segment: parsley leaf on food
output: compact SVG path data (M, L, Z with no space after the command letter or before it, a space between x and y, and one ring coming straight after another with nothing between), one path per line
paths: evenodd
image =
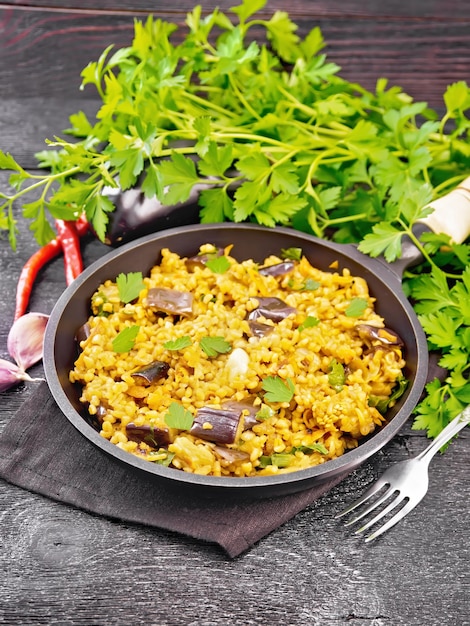
M165 423L171 428L182 430L189 430L193 424L194 418L190 411L186 409L180 404L176 402L172 402L169 407L167 412L164 418Z
M329 384L338 392L343 388L346 378L344 366L335 359L332 359L329 365L329 369L328 380Z
M125 188L140 184L145 196L170 205L184 202L198 189L201 222L250 221L268 226L285 225L318 237L359 244L361 252L392 261L401 255L404 236L410 238L424 257L415 275L409 267L403 277L403 286L434 341L439 343L443 361L449 370L448 382L427 388L428 397L417 408L419 424L425 424L429 433L436 433L461 406L462 391L469 377L468 328L468 284L464 276L470 257L470 245L429 233L417 238L412 227L429 212L429 202L442 197L468 176L470 87L464 80L450 85L442 96L446 112L441 116L382 77L370 91L339 76L340 68L327 59L322 32L317 26L301 38L300 30L285 11L276 11L269 19L256 13L267 6L266 0L243 0L226 14L217 8L203 16L201 6L194 6L176 37L177 24L151 17L134 22L134 35L126 48L108 47L81 71L81 90L88 84L101 102L95 120L88 120L81 111L71 114L69 128L62 132L74 138L45 139L49 149L35 155L45 174L27 171L9 154L0 151L0 169L10 171L10 193L0 193L0 229L6 230L13 250L17 245L15 206L22 205L22 215L40 246L56 236L48 217L76 220L84 214L100 240L106 240L110 214L117 208L103 190L108 187ZM427 317L439 313L449 315L448 338L440 318Z
M262 455L259 459L260 467L264 469L265 468L270 465L273 465L280 468L287 467L291 464L294 459L293 453L275 453L271 455Z
M122 303L130 303L139 296L141 290L145 288L145 284L143 280L143 276L141 272L132 272L126 274L122 273L117 276L116 282L119 292L119 296Z
M313 316L308 315L305 319L299 326L298 328L299 332L303 331L304 329L314 327L318 325L320 320L317 318Z
M168 467L176 454L170 452L166 449L163 448L155 451L151 451L146 455L145 459L156 464L161 465Z
M351 300L344 314L348 317L360 317L364 313L368 306L368 302L365 298L356 297Z
M315 443L304 446L300 446L293 448L292 452L300 451L306 454L311 454L314 452L318 452L322 454L327 454L328 451L324 444L320 443Z
M208 357L214 357L218 355L230 352L232 348L230 343L226 341L223 337L217 336L207 336L200 339L200 347L205 353Z
M113 351L117 353L122 353L129 352L134 346L136 338L141 327L134 325L125 328L116 336L112 342Z
M396 402L404 393L408 386L409 382L406 378L400 377L391 395L387 398L380 398L376 396L371 395L369 398L369 405L375 407L380 413L385 414L386 411L393 406Z
M265 404L263 404L260 409L256 414L256 419L260 421L264 421L271 418L275 413L275 412L272 408Z
M207 260L205 264L211 271L217 274L224 274L230 267L230 263L226 256L222 255L223 256L215 256Z
M164 348L171 351L176 351L181 350L188 347L192 344L191 338L188 336L182 336L175 340L168 341L163 344Z
M275 403L282 402L290 402L294 395L295 389L294 384L290 378L284 380L278 376L271 376L266 378L262 382L262 389L266 392L264 397L267 401Z
M302 250L301 248L291 247L293 248L283 249L281 251L281 258L287 260L289 260L300 261L302 257Z
M302 287L302 290L307 291L312 291L316 290L320 287L320 283L317 281L313 279L309 278L307 278L304 283Z

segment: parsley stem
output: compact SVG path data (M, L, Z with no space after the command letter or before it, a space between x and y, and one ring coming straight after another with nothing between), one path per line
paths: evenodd
M235 81L232 75L230 75L229 80L233 90L244 107L252 114L255 119L260 120L262 119L260 115L256 112L243 95Z
M353 214L343 217L335 218L330 218L327 220L325 220L325 226L324 228L350 222L350 221L355 220L367 219L367 213L359 213Z
M217 132L213 134L214 139L218 140L237 139L241 139L248 140L254 144L259 143L265 143L273 146L277 146L282 147L284 150L288 150L290 146L276 139L266 136L240 132L226 133Z
M400 217L396 220L399 222L403 229L404 234L407 234L413 243L420 251L422 255L430 265L436 267L436 265L430 256L425 248L420 241L413 232L411 227L406 224Z
M51 183L59 179L72 176L80 172L80 168L78 166L74 166L68 170L54 174L46 175L48 176L28 175L29 179L37 179L37 181L11 195L12 196L7 195L4 197L10 199L13 201L29 193L34 190L39 188L45 185L49 188Z
M210 100L202 98L198 96L190 91L184 91L181 96L186 100L190 100L198 104L204 109L211 109L220 113L224 116L235 118L237 117L235 113L232 112L228 109L218 105L214 102ZM182 105L181 110L183 110L186 108Z
M287 153L282 157L277 160L272 166L272 169L278 167L287 161L288 161L292 160L295 155L303 149L301 148L297 148Z
M313 197L318 199L318 197L314 191L312 182L314 173L322 161L330 164L334 163L338 163L350 160L352 157L349 151L337 147L328 149L318 154L315 159L312 160L305 179L305 183L303 189ZM338 151L343 151L347 153L344 157L336 156ZM330 154L333 158L329 159Z
M463 175L458 175L460 176L455 176L450 178L439 184L434 187L434 193L435 197L438 197L446 191L453 188L463 181L467 177Z

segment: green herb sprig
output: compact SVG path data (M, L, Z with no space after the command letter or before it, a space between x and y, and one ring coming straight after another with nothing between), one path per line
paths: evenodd
M415 273L406 272L403 283L419 313L431 347L439 349L449 374L443 383L434 380L427 388L427 398L418 406L415 426L425 428L432 437L468 402L468 315L457 313L456 300L463 311L468 311L469 244L451 244L447 236L427 235L418 240L412 227L429 212L428 203L449 191L467 177L470 166L470 88L464 80L450 85L443 95L443 116L380 77L373 92L340 77L340 68L326 58L322 33L317 26L302 38L286 12L276 10L268 20L255 14L266 5L265 0L244 0L226 14L217 9L204 17L199 5L188 14L184 31L173 41L177 25L150 17L144 22L136 20L131 45L121 49L108 48L82 71L82 87L94 88L102 102L95 120L89 120L81 110L72 115L65 136L46 141L49 148L38 155L38 165L51 173L28 173L10 154L0 151L0 169L9 170L12 193L0 192L0 228L7 230L11 247L16 248L15 203L22 203L22 217L30 221L34 236L41 245L55 236L49 217L75 220L84 212L100 239L104 240L110 213L116 208L103 192L106 187L132 188L139 182L145 195L170 205L186 200L195 186L204 187L199 196L201 222L250 221L268 226L287 225L323 238L331 237L340 242L357 242L364 253L391 261L399 257L405 235L420 248L425 260ZM439 315L435 292L448 299ZM444 310L451 321L443 327Z
M145 284L143 280L143 276L141 272L131 272L126 274L122 273L117 276L116 281L121 302L126 303L130 303L139 296L141 290L145 288Z
M262 389L266 392L264 397L269 402L277 403L280 402L290 402L294 395L295 391L294 383L289 377L285 380L277 376L269 376L262 381Z
M267 20L255 15L267 2L245 0L226 14L216 10L203 18L200 5L188 14L182 42L172 42L177 25L150 17L144 23L136 20L131 46L115 50L111 45L82 71L82 88L93 86L102 102L94 122L81 111L70 116L69 140L59 137L47 141L49 148L38 155L40 166L52 169L49 175L28 173L10 154L0 152L0 169L13 170L10 180L14 194L0 193L1 227L8 228L11 245L16 246L16 232L12 206L15 201L23 202L23 214L41 245L54 236L46 214L72 220L84 212L100 238L104 239L109 216L116 208L102 190L108 186L129 189L139 181L146 196L170 205L187 200L195 185L210 185L200 193L201 222L250 220L269 226L286 223L321 237L334 228L336 240L360 241L375 227L388 257L396 256L404 232L408 232L422 207L466 177L470 158L466 111L470 106L469 88L464 82L449 86L444 96L446 112L442 119L424 103L415 101L397 87L387 88L387 80L379 79L374 93L339 77L340 68L322 53L325 44L318 26L302 38L296 34L297 26L284 11L277 11ZM26 199L30 191L40 192L40 197L28 203ZM256 26L258 41L252 41L252 31ZM363 246L376 248L376 238ZM445 132L450 121L453 130Z
M140 327L137 325L133 325L125 328L116 335L112 342L112 347L114 352L119 353L123 353L128 352L133 349Z
M184 408L184 406L176 402L172 402L169 407L168 411L165 415L164 420L168 427L183 430L189 430L194 422L194 418L190 411Z

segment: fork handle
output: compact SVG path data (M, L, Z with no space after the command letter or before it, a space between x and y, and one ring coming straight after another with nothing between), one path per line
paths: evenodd
M416 458L420 460L425 459L430 460L437 452L441 448L447 443L461 430L468 424L470 423L470 406L467 406L464 410L453 419L440 433L427 448L424 449Z

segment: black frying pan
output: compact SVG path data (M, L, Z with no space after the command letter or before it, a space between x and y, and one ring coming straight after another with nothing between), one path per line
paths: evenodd
M397 434L409 417L421 395L426 381L428 368L428 351L425 335L408 300L403 293L399 276L388 265L361 254L354 246L334 244L288 228L267 229L259 226L232 223L209 225L191 225L158 232L127 244L109 253L86 269L63 294L52 311L46 331L44 346L44 360L45 374L51 391L65 417L97 448L128 467L130 471L142 472L156 481L170 481L175 489L199 490L204 495L258 497L278 495L300 491L329 480L354 469L379 450ZM314 266L327 271L333 262L337 262L339 271L345 266L355 275L361 276L367 281L371 293L376 299L376 310L405 342L406 376L410 382L405 393L387 415L387 423L357 447L338 458L308 469L274 476L239 478L201 476L154 464L123 451L102 437L87 420L79 400L80 389L69 382L68 375L76 355L75 332L88 319L90 298L100 283L109 278L113 279L121 272L141 271L145 274L158 262L161 248L166 247L183 256L192 256L204 242L222 247L233 243L232 255L240 261L249 257L261 263L269 254L279 254L281 249L299 247Z

